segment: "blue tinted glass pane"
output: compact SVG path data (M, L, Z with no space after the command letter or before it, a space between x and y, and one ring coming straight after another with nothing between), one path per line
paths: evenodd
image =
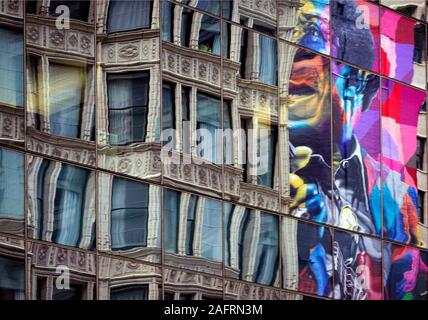
M14 106L23 107L23 36L21 32L14 31L0 28L0 75L1 73L0 82L0 102Z

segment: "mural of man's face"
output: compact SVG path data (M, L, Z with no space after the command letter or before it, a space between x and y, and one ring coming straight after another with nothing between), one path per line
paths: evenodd
M329 54L329 6L328 1L322 0L301 0L302 7L300 8L300 12L295 29L294 37L294 41L298 44L325 54Z
M330 121L330 86L328 60L320 55L314 54L304 50L299 49L296 53L292 68L289 84L289 101L288 109L289 113L290 129L319 128Z

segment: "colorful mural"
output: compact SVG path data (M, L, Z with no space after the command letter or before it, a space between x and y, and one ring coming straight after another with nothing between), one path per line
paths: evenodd
M385 79L380 80L378 75L338 62L332 62L332 89L330 85L328 73L330 64L328 59L302 49L296 49L289 82L288 108L290 149L290 181L292 202L290 208L294 215L322 223L332 224L343 228L373 235L382 236L382 228L386 238L408 244L426 245L426 240L421 239L418 215L418 189L416 168L413 160L416 150L419 111L425 100L425 92ZM381 197L383 197L383 214L381 210ZM378 93L381 85L382 94Z
M379 72L379 10L378 6L363 0L351 0L345 1L331 0L331 17L332 39L331 43L332 47L332 56L334 57L372 71Z
M383 258L384 272L383 276L384 282L384 299L389 300L426 300L428 297L428 253L415 248L395 245L385 242Z
M302 222L298 222L297 235L298 259L298 267L299 271L298 286L299 291L328 297L332 295L332 261L331 232L329 228L321 227L311 224Z
M416 168L410 162L416 151L418 119L419 110L424 103L426 96L423 92L387 79L382 79L382 138L383 188L383 214L384 236L390 239L405 243L421 244L417 213L417 179Z
M381 17L381 74L385 76L411 84L424 89L426 85L426 77L425 62L422 56L426 50L426 39L425 26L419 24L414 20L403 16L389 10L381 9L380 13Z
M368 72L341 63L332 63L333 82L332 95L333 117L333 198L334 224L340 227L369 234L381 235L380 195L380 123L379 100L379 77Z
M333 258L335 271L334 280L334 295L336 299L351 300L377 300L382 299L382 246L381 241L376 239L346 232L338 231L334 231L333 254Z
M302 49L298 49L295 55L289 82L289 94L288 115L289 119L290 159L291 172L290 176L291 192L293 199L291 210L298 216L307 218L318 222L331 223L329 196L331 188L331 114L330 91L330 64L328 59ZM314 139L314 137L323 137L323 139Z
M301 7L299 9L297 13L297 21L294 32L293 40L297 44L319 52L325 54L330 54L330 34L329 30L330 12L329 0L300 0Z

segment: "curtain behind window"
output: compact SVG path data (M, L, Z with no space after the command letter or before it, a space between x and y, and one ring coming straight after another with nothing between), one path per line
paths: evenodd
M140 72L138 73L116 74L108 74L107 78L108 86L109 128L109 140L111 145L126 145L137 142L144 142L147 128L147 118L149 98L149 72Z
M216 129L222 129L221 120L221 115L220 100L203 94L197 93L197 118L198 140L198 156L206 160L213 162L217 162L219 151L217 147L217 138Z
M52 241L65 245L78 246L81 235L82 219L83 215L85 195L89 172L88 170L73 166L63 164L58 178L54 204L54 229L52 237Z
M113 183L111 209L111 232L112 250L121 250L130 249L136 247L146 246L147 242L148 205L149 203L149 185L129 180L115 177Z
M80 138L80 115L83 104L83 99L85 84L85 73L84 68L57 64L50 64L49 69L49 90L50 134L72 138Z
M23 44L23 34L20 32L0 28L0 103L5 103L14 106L23 107L23 51L24 53Z
M191 195L190 198L188 208L186 224L186 255L193 255L193 244L195 227L195 223L196 211L198 200L198 196L194 195Z
M181 193L177 191L169 189L165 189L164 194L164 209L163 207L164 214L165 236L165 247L166 251L171 252L178 253L178 237L179 223L180 203Z
M223 54L223 58L225 59L229 59L230 57L230 52L229 50L231 38L230 39L231 30L231 26L229 23L223 22L223 35L222 33L223 39L223 49L222 47Z
M142 28L150 28L151 22L151 16L152 0L135 0L133 1L129 0L125 1L121 0L111 0L109 6L108 16L107 27L109 33L123 31L127 31Z
M182 152L188 154L190 153L190 132L191 128L190 123L190 96L191 88L182 86L182 96L181 94L182 100Z
M193 10L191 10L187 8L183 8L181 24L180 43L181 47L182 46L190 47L190 43L191 29L193 21Z
M225 263L227 266L231 266L231 234L233 211L234 213L235 205L233 204L228 202L224 202L223 205L224 214L223 215L223 227L224 247L225 245L224 254L224 259Z
M24 219L24 156L20 153L6 149L0 148L0 217L4 217L18 219Z
M272 38L259 34L260 54L259 80L264 83L272 85L276 85L277 81L277 70L276 65L277 67L276 56L276 39Z
M173 40L173 24L172 20L173 16L173 5L171 2L167 1L163 1L162 14L163 14L162 19L162 40L170 42L174 41Z
M274 182L274 173L276 150L276 128L272 127L260 123L258 124L257 153L258 160L257 173L257 183L268 187L273 188Z
M209 16L204 15L201 22L201 25L198 44L199 44L199 50L212 53L217 55L221 55L221 37L220 24L220 20L214 18Z
M25 300L24 285L24 263L3 257L0 257L0 300Z
M164 143L170 142L173 139L171 146L175 149L176 144L175 139L175 135L168 131L176 128L175 120L175 85L168 83L164 83L163 86L162 105L163 103L162 114L162 123L163 121L162 130L169 130L166 132L163 138L168 141Z
M230 20L232 20L233 1L234 0L223 0L222 3L222 14L223 18Z
M197 5L196 7L203 11L205 11L211 13L215 15L220 15L220 0L198 0Z
M273 285L278 267L279 248L278 217L273 215L262 213L261 217L259 239L256 256L253 280L258 283L268 285Z
M202 226L201 251L201 255L206 258L210 260L222 262L222 258L222 203L219 201L207 198L205 198L204 205L203 217Z

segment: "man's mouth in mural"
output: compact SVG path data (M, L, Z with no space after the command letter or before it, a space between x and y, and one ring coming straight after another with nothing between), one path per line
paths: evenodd
M294 86L290 86L290 88L289 92L290 96L306 96L316 94L317 92L314 88L306 85L292 85Z
M318 85L319 75L316 69L309 67L302 67L297 70L293 70L293 72L289 82L289 96L297 96L302 98L305 96L310 96L314 95L318 93Z

